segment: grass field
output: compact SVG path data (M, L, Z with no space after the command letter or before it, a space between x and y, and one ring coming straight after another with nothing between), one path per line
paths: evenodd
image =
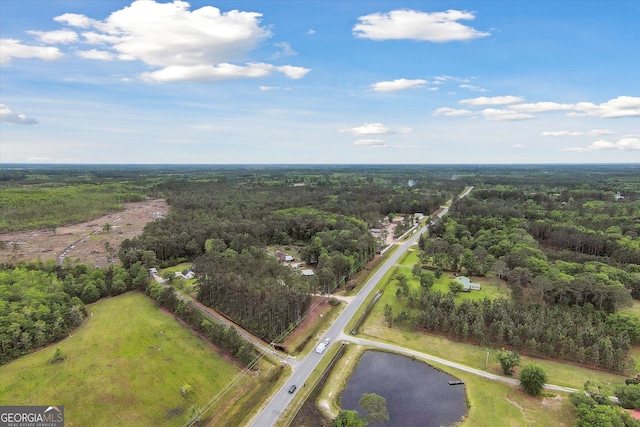
M202 406L229 384L240 371L240 367L219 355L207 344L169 315L160 310L143 294L129 293L88 306L90 315L84 324L69 338L57 344L19 359L0 368L0 405L65 405L66 426L179 426L185 423L188 410L192 405ZM226 410L233 399L251 394L247 389L254 386L255 379L250 375L245 377L219 402L218 411ZM63 362L55 364L48 363L58 347L67 356ZM181 392L181 387L188 384L193 391L184 398Z

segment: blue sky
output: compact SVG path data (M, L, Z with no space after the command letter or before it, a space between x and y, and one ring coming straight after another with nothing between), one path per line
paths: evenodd
M636 1L307 1L129 1L1 0L0 11L0 163L171 163L184 164L303 163L424 164L463 163L624 163L640 161L640 4Z

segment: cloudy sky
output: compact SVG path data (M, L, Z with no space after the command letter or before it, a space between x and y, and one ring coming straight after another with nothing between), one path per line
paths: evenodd
M606 1L392 1L336 0L314 1L146 0L134 1L0 0L0 163L176 163L180 164L309 163L435 163L624 163L640 162L640 2L632 0Z

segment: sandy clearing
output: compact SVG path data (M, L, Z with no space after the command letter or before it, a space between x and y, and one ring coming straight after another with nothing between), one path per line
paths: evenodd
M5 247L0 252L0 263L7 263L14 264L18 262L40 260L45 261L49 259L68 258L99 267L105 267L112 263L119 263L117 255L120 243L126 239L130 239L141 234L144 227L147 223L162 217L167 214L169 207L164 199L149 199L142 202L126 203L123 211L111 213L87 222L51 229L37 230L0 234L0 241L5 241ZM108 232L103 230L105 224L109 224L110 228Z

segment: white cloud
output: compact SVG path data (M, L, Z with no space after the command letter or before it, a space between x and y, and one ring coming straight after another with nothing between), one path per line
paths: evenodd
M269 86L259 86L259 89L262 91L282 90L290 90L290 88L288 87Z
M385 134L391 132L386 126L381 123L366 123L361 126L356 127L347 129L341 129L340 132L346 133L350 133L354 135Z
M285 65L283 66L278 66L274 69L281 72L291 79L299 79L305 76L305 75L311 70L307 68L294 66Z
M542 132L542 136L558 137L571 136L569 137L584 136L595 136L606 135L614 133L614 132L608 129L595 129L590 131L585 132L579 131L546 131Z
M362 140L358 140L353 143L354 145L371 147L376 148L383 148L388 146L383 140L377 139L360 139Z
M598 140L585 147L574 147L563 149L563 151L590 152L594 151L607 150L634 151L640 151L640 137L635 135L626 135L616 141L612 142L604 140Z
M68 25L74 27L84 28L88 28L98 23L98 22L83 15L70 13L66 13L56 17L54 17L54 21Z
M290 43L286 42L279 42L281 43L276 43L273 45L280 49L270 58L275 59L282 57L293 56L297 55L296 51L292 49Z
M13 58L24 59L35 58L49 61L61 58L63 55L57 47L49 47L26 45L22 44L19 40L11 39L0 39L0 64L9 64Z
M171 3L158 3L154 1L135 1L129 6L112 13L105 21L94 25L99 32L118 39L111 46L119 53L135 57L150 65L161 66L216 64L241 59L244 54L257 47L260 42L271 36L271 32L259 26L260 13L234 11L223 13L215 7L207 6L190 12L188 3L177 0Z
M111 13L103 22L76 14L65 14L54 18L57 22L90 30L82 33L85 43L104 46L99 50L89 50L79 54L85 58L98 59L138 60L158 69L143 73L143 79L157 82L186 80L213 81L222 79L245 77L249 78L262 77L273 71L278 71L293 79L300 79L311 70L305 68L287 65L279 66L261 63L244 63L248 53L255 49L266 39L273 35L269 29L260 25L261 13L238 11L222 12L217 8L208 5L192 11L188 2L176 0L162 4L153 0L136 0L131 5ZM296 54L287 42L274 44L281 49L276 55L280 57Z
M428 84L428 81L421 79L416 79L410 80L402 78L391 81L386 81L375 83L370 87L375 91L397 91L409 89L415 89L424 87L424 85Z
M520 97L514 96L498 96L494 97L481 97L462 100L458 102L461 104L475 106L502 105L513 104L522 102L524 100Z
M581 102L575 105L575 109L579 112L592 116L607 118L632 117L640 116L640 97L620 96L619 97L598 105L588 102Z
M310 29L304 34L308 35L312 35L315 34L315 30L311 29Z
M81 57L86 59L103 60L112 60L114 56L111 52L93 49L86 51L77 51L76 54Z
M492 108L481 110L481 114L488 120L497 121L505 121L524 120L533 118L535 116L524 114L510 110L502 109L493 109Z
M461 88L476 92L487 92L487 89L480 87L467 84L462 84L458 86Z
M454 77L446 75L441 75L443 76L435 76L434 79L434 84L441 84L449 80L455 79Z
M14 111L5 105L0 103L0 122L5 123L19 124L24 125L28 125L37 124L38 122L36 119L30 118L23 114Z
M40 41L44 43L51 44L62 44L73 43L78 41L78 36L76 32L69 30L57 30L55 31L44 32L38 31L28 31L28 33L37 36Z
M396 132L399 134L407 134L413 132L413 128L405 126L400 126L397 130Z
M491 34L479 31L471 27L458 23L459 20L474 20L475 14L466 11L450 10L443 12L428 13L405 9L392 11L387 13L377 13L359 17L358 22L353 28L353 32L356 37L377 40L404 39L421 40L435 42L463 41L487 36Z
M245 66L224 63L213 66L209 65L179 66L181 65L169 66L157 71L145 73L141 76L148 81L162 82L183 81L189 80L198 81L214 81L235 78L245 77L254 78L267 76L274 67L269 64L249 64Z
M245 65L238 65L226 63L214 65L206 65L182 66L178 65L172 66L168 66L159 70L142 74L143 80L158 82L193 81L198 81L207 82L237 78L258 78L268 76L273 71L281 72L290 78L295 79L301 78L311 70L302 67L284 66L275 66L265 63L252 63Z
M523 148L527 146L523 144L522 144L515 144L511 146L514 148Z
M454 109L446 107L442 107L434 111L433 116L442 115L449 117L473 116L475 113L469 110L461 109Z
M522 112L536 113L541 112L550 112L572 110L575 108L575 104L564 104L552 102L539 102L535 103L531 103L511 105L507 108L514 110Z

